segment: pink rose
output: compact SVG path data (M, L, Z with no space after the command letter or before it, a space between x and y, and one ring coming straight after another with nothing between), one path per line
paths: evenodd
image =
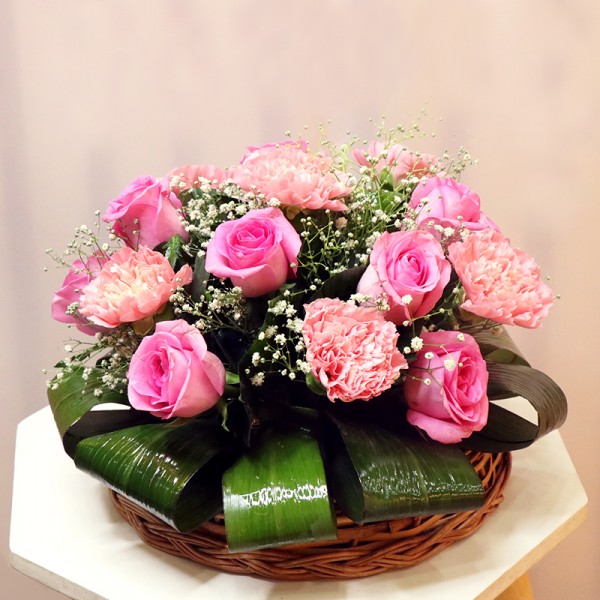
M478 345L470 335L452 331L437 331L422 333L423 348L419 351L415 360L410 363L407 377L404 383L404 394L408 404L407 420L413 425L423 430L433 439L443 443L456 443L469 436L475 431L480 431L487 422L489 406L487 394L488 373Z
M230 174L229 172L213 165L189 165L189 164L171 170L166 176L170 184L171 191L178 196L182 191L190 189L194 187L199 187L201 179L209 181L212 186L217 187L229 178Z
M326 388L328 399L348 402L360 399L368 400L379 395L389 388L399 376L400 370L407 367L406 360L396 347L398 336L396 328L392 323L385 320L381 312L374 308L359 307L337 299L321 298L305 306L306 314L302 330L306 347L306 358L313 376Z
M357 163L362 166L370 167L374 166L376 173L381 173L386 168L391 172L395 186L406 177L422 177L430 173L430 168L436 164L436 158L428 154L422 154L418 155L409 151L399 144L394 144L386 147L384 143L380 141L374 141L369 144L366 150L355 148L352 150L352 154ZM370 159L378 159L373 163Z
M149 412L155 416L165 419L173 417L193 417L211 408L219 399L223 393L225 384L225 369L218 357L207 351L207 345L201 333L183 320L157 322L155 333L144 338L132 357L128 373L128 396L130 403L135 409Z
M307 141L294 142L288 141L275 144L270 144L260 147L250 147L239 165L232 171L232 178L242 189L264 194L267 200L276 199L283 205L303 210L308 209L329 209L333 211L342 211L348 209L341 199L353 191L345 185L346 175L334 170L331 157L309 153Z
M79 304L79 312L93 323L103 327L114 328L124 323L135 322L153 315L161 310L176 289L191 282L193 275L191 268L187 264L176 274L165 257L160 253L143 246L136 251L126 247L114 253L109 261L105 263L97 276L83 289Z
M240 287L245 297L257 297L276 290L290 277L294 277L297 269L297 259L301 244L300 236L281 211L275 207L250 211L238 220L224 222L218 226L207 248L205 269L210 273L221 278L229 278L234 286Z
M470 234L464 242L455 242L448 247L448 256L466 292L467 300L461 305L465 310L503 324L516 325L528 328L538 328L547 315L553 302L553 294L551 288L542 281L539 266L526 252L511 247L509 240L496 230L486 230L481 232Z
M78 306L75 312L67 312L70 306L78 305L83 290L97 275L103 266L109 259L104 253L98 251L84 262L80 259L74 261L60 289L55 292L52 301L52 316L56 321L69 324L75 324L78 330L89 335L93 335L106 329L88 323L87 319L79 314Z
M112 200L106 212L102 217L105 222L114 222L113 232L131 247L146 246L153 248L166 241L175 235L179 235L187 242L188 236L180 219L182 206L178 198L170 189L170 181L166 178L158 180L150 176L144 176L136 179L129 184L116 199Z
M497 225L492 222L480 209L480 199L478 195L465 185L458 182L451 178L432 177L417 185L412 194L408 207L416 210L416 222L422 227L426 227L430 224L457 229L463 227L472 231L488 228L498 229Z
M375 242L370 257L370 262L357 287L358 293L371 296L376 299L385 294L390 310L385 313L385 318L397 324L428 314L442 296L444 288L450 279L451 266L445 259L442 247L430 232L417 230L390 233L386 232Z

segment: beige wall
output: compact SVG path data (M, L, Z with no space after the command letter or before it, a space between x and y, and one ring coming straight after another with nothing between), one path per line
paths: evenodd
M386 114L390 123L411 121L425 105L431 117L426 126L437 131L436 145L453 149L464 143L481 162L465 179L481 194L486 211L516 243L536 256L562 297L542 330L516 334L524 350L537 366L552 375L566 390L572 411L562 433L591 499L591 511L587 523L531 571L537 599L594 598L600 586L600 521L596 507L600 494L598 461L600 412L595 346L599 338L600 272L598 265L600 119L599 102L600 11L596 0L426 2L313 0L302 2L262 1L209 2L108 0L3 0L0 4L0 128L2 220L2 411L0 430L2 493L0 501L0 598L58 599L58 595L9 570L7 541L15 423L45 404L43 369L61 356L64 330L49 320L49 299L64 275L52 269L43 274L45 247L63 247L75 226L87 222L132 178L143 173L161 174L178 163L211 161L225 165L238 159L244 145L279 140L286 129L298 132L303 125L334 118L330 136L342 141L347 128L366 136L371 131L366 118Z

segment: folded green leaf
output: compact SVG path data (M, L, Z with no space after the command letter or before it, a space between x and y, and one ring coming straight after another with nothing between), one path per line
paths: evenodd
M537 413L538 423L534 424L511 412L497 405L490 405L490 412L487 424L481 432L476 432L461 444L463 447L492 452L509 451L527 447L540 437L562 425L567 415L567 403L565 395L557 384L549 377L536 369L520 364L508 364L488 363L487 367L489 375L488 392L490 398L499 400L510 397L522 397L531 404Z
M335 539L337 533L335 520L328 493L323 464L318 444L312 433L305 429L297 428L284 431L266 430L252 449L238 460L223 476L223 500L229 550L235 552L280 545Z
M357 523L377 521L413 516L450 513L479 508L484 502L484 490L480 480L462 451L453 446L430 443L417 439L404 438L379 427L363 425L331 417L332 430L327 436L328 476L334 497L344 513Z
M222 471L230 464L235 448L233 438L225 433L216 421L201 418L164 423L146 413L131 410L92 410L102 404L110 403L129 404L124 390L104 390L98 397L94 390L101 389L102 369L92 369L84 376L83 367L64 374L48 392L50 404L67 453L74 459L77 466L144 506L175 527L183 530L193 528L220 510L222 503L220 481Z
M225 433L215 420L197 418L170 423L160 423L133 427L85 439L78 444L75 455L75 463L82 470L98 478L120 493L136 501L180 531L189 531L219 512L222 506L221 487L221 473L232 462L236 451L232 438Z
M116 390L105 390L101 395L97 396L97 390L102 388L102 379L104 372L100 369L90 369L88 374L84 376L84 367L78 367L69 372L65 372L61 378L52 380L57 385L49 388L48 393L48 398L58 429L63 439L70 428L79 421L97 405L109 403L114 403L128 405L127 399L124 389Z
M486 328L473 332L473 336L476 340L481 350L482 354L489 362L509 364L519 364L529 366L529 363L522 354L508 333L505 327L501 326L495 326L492 328Z

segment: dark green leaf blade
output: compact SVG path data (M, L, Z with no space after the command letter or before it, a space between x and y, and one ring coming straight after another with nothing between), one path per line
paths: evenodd
M487 424L481 432L476 432L461 444L463 447L491 452L510 451L526 447L547 433L559 427L565 421L567 414L567 401L562 389L549 377L540 371L521 364L510 364L488 363L487 368L489 375L488 392L489 398L500 399L520 396L530 403L537 413L538 423L534 424L499 406L492 405Z
M328 474L332 492L343 512L357 523L369 522L413 516L451 513L479 508L483 503L485 494L482 483L462 451L455 447L396 435L384 429L370 425L366 426L332 417L331 422L340 435L327 435L328 445Z
M232 438L225 433L216 421L200 418L187 421L142 425L84 439L76 446L75 461L77 466L107 484L120 493L134 500L180 531L189 531L220 511L222 506L221 487L221 473L233 460L235 448Z
M48 388L48 398L58 429L63 439L70 428L79 421L93 408L101 404L114 403L128 405L128 401L124 390L105 390L99 397L96 390L102 387L101 383L104 372L100 369L95 368L90 370L88 374L84 376L84 367L78 367L69 372L65 372L61 378L52 380L57 384Z
M491 362L509 364L520 364L529 367L529 363L525 358L508 333L505 327L501 326L493 326L472 332L473 336L476 340L484 357Z
M223 499L229 551L236 552L281 545L331 539L335 539L337 534L336 524L326 485L324 468L318 444L312 433L305 429L298 428L285 431L276 431L272 429L265 431L252 450L238 460L223 476Z
M310 302L312 302L319 298L327 297L330 298L338 298L342 300L349 300L352 295L356 293L357 286L362 276L366 270L366 266L360 266L347 269L330 277L323 284L311 297Z

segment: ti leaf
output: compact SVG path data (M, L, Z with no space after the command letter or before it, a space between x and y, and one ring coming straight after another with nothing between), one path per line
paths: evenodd
M454 446L430 443L417 439L399 436L379 427L363 425L331 416L331 432L327 435L328 475L333 494L342 511L355 522L362 523L414 516L451 513L479 508L484 502L484 491L481 481L463 452Z
M266 430L252 449L238 460L223 476L223 500L229 550L234 553L272 546L335 539L337 534L336 523L328 493L323 463L318 443L310 431L300 428L290 428L286 431L272 429Z

